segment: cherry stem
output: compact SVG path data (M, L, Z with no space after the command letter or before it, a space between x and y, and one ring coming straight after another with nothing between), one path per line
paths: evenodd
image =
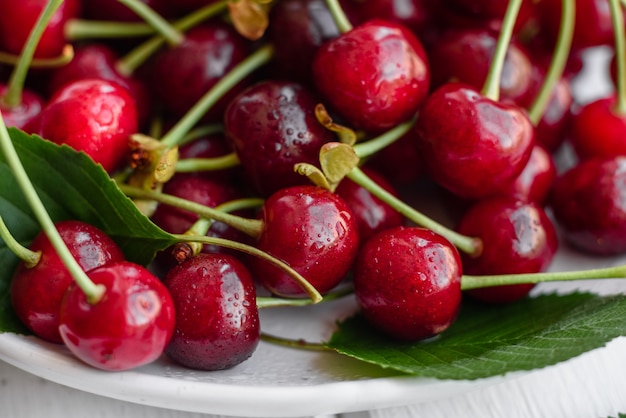
M64 34L67 39L72 41L89 40L97 38L119 38L140 37L154 35L156 31L152 26L143 22L97 21L99 20L81 19L74 18L67 21L64 27Z
M407 122L400 124L379 136L360 143L355 144L353 148L356 154L360 158L365 158L373 155L380 151L400 138L410 131L410 130L414 125L416 120L415 118Z
M466 290L489 287L507 285L563 281L595 279L626 278L626 265L612 267L565 272L545 272L521 274L495 275L474 276L470 275L463 275L461 281L461 286L462 290Z
M217 123L197 127L191 130L183 137L179 143L181 145L191 142L199 138L216 134L222 133L224 132L224 128L222 124L217 124Z
M23 262L26 267L31 268L37 265L41 257L41 251L33 251L19 243L11 233L6 225L1 215L0 218L0 236L7 248Z
M129 76L150 57L161 48L166 41L162 36L156 35L139 45L117 61L116 66L117 71L124 75ZM203 7L176 21L172 25L177 31L184 32L196 26L204 21L225 11L230 0L222 0Z
M260 237L263 227L263 221L256 219L251 219L235 215L185 199L153 190L148 190L137 187L119 183L118 184L119 189L129 197L152 200L168 205L192 212L202 217L222 222L255 239Z
M0 112L0 147L5 156L7 162L33 213L37 219L53 247L79 287L84 292L89 303L97 303L101 298L106 290L104 286L94 284L89 278L73 256L63 240L29 178L13 144L5 123Z
M344 11L339 2L339 0L326 0L327 6L340 32L343 33L349 32L353 27L347 16Z
M11 74L6 92L1 99L1 105L7 107L12 108L20 105L22 101L22 95L25 82L30 65L40 40L49 22L54 14L63 2L63 0L49 0L46 4L30 32L28 37L23 47L18 61Z
M553 55L540 90L530 107L528 112L529 118L535 127L538 125L549 103L554 87L563 74L568 59L573 37L575 18L575 2L568 0L562 0L562 18L558 36Z
M275 297L260 297L260 296L256 298L257 307L260 309L266 308L287 307L298 307L311 305L312 301L308 299L291 299ZM339 299L349 295L353 293L353 288L350 286L346 286L340 289L337 289L324 295L321 302L327 302Z
M50 58L32 58L28 67L31 68L47 68L45 69L60 67L69 63L74 58L74 47L70 44L66 44L59 56ZM16 66L22 58L22 55L17 55L2 51L0 51L0 63Z
M176 166L176 172L183 173L206 171L216 171L235 167L240 165L240 161L236 153L232 152L223 156L210 158L190 158L178 160Z
M290 339L269 334L265 333L261 333L260 338L264 341L271 343L294 348L303 349L314 351L326 351L333 352L335 351L321 343L315 343L307 341L303 339Z
M614 110L616 114L622 116L626 115L626 50L625 39L624 20L622 8L619 0L610 0L609 2L611 10L611 14L614 31L615 39L616 67L617 71L616 90L617 90L616 97L617 101Z
M128 7L159 33L170 46L177 46L183 41L184 35L164 18L145 3L138 0L117 0L121 3Z
M321 294L299 273L286 263L255 247L235 241L216 237L209 237L205 235L199 235L195 236L183 234L172 234L175 238L182 242L191 243L197 243L215 245L239 251L259 258L272 264L291 276L301 288L306 293L313 303L319 303L323 298Z
M478 238L465 236L460 234L453 230L448 228L428 217L387 191L366 175L359 167L353 169L348 173L347 177L365 189L384 202L388 204L408 219L416 224L429 229L439 234L447 239L456 247L460 250L474 257L479 255L482 251L482 241Z
M234 67L224 76L194 104L190 110L161 138L161 142L168 147L172 147L178 144L184 137L202 118L212 106L236 85L256 70L267 63L272 59L274 53L274 49L272 45L264 45Z
M501 30L498 38L490 67L482 90L482 94L491 100L498 101L500 97L500 86L501 76L507 52L513 33L518 14L523 0L509 0L502 24Z

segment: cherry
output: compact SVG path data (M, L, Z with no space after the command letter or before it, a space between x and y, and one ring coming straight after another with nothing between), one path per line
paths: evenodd
M498 38L498 31L481 28L473 28L461 30L449 30L437 38L428 50L428 57L431 68L433 88L437 88L450 81L456 81L465 83L477 88L481 88L486 80L495 51ZM513 41L508 46L502 70L500 81L501 98L516 101L524 98L529 92L532 81L532 65L530 56L518 42ZM502 2L505 6L507 2Z
M35 237L30 245L30 250L41 253L40 258L35 266L28 266L23 262L18 265L11 280L10 291L11 302L18 317L34 334L48 341L58 343L63 342L58 330L59 322L59 311L63 297L69 285L73 283L73 278L52 246L46 234L42 232ZM60 235L83 270L87 271L114 262L123 260L124 256L113 240L98 228L80 221L69 220L59 222L55 224Z
M386 230L376 235L364 244L355 263L354 276L354 289L356 300L364 317L374 328L387 335L399 340L414 341L432 337L442 332L452 324L458 313L461 301L461 279L462 269L460 256L456 248L441 236L426 228L402 226Z
M348 178L341 181L341 182L334 192L346 202L351 209L357 222L360 242L363 243L377 233L389 228L399 226L404 224L404 217L396 210L391 206L377 198L364 188L355 183ZM363 168L364 173L383 188L397 197L399 192L381 175L377 172L369 168Z
M562 227L564 238L575 247L585 252L602 255L619 254L626 252L626 200L623 195L626 188L626 156L616 156L607 158L593 158L582 161L561 174L555 181L549 203L557 223Z
M176 327L172 338L165 351L168 357L183 366L201 370L221 370L231 368L249 358L257 347L260 336L260 327L258 311L255 298L256 294L254 281L245 265L232 256L221 254L200 254L188 259L171 270L164 279L164 283L172 296L176 312Z
M308 184L308 179L294 172L294 165L298 163L307 163L319 165L319 152L322 145L335 139L334 134L319 123L315 113L315 107L318 101L314 93L299 83L286 81L265 80L249 87L231 101L224 115L224 127L226 135L239 158L244 172L245 179L254 191L262 196L267 196L285 187L303 184Z
M66 84L52 96L41 113L38 124L38 132L42 137L59 144L66 144L79 151L83 151L110 173L118 168L125 159L129 151L129 136L137 132L138 120L136 102L127 89L114 82L102 79L83 79Z
M65 344L74 355L91 366L108 371L116 371L132 369L149 363L159 358L172 337L175 324L175 310L173 301L165 286L144 267L127 261L119 261L91 270L87 275L96 284L103 285L106 289L100 300L95 303L88 302L84 292L75 284L70 285L61 305L59 331Z
M423 0L351 0L348 4L355 3L350 9L357 17L359 22L365 22L369 20L377 18L402 24L415 33L419 35L423 34L431 26L434 19L433 12L434 8L429 1Z
M304 277L316 289L321 293L326 293L337 285L344 277L351 267L359 246L358 229L354 215L345 201L330 191L316 186L303 185L281 189L268 197L262 207L260 217L264 225L256 247L284 261ZM303 290L291 277L261 259L252 258L248 265L255 278L274 294L287 297L300 297L304 295Z
M315 85L329 108L337 113L352 127L373 132L385 131L413 117L424 100L430 87L430 73L428 61L422 45L418 38L405 27L399 24L374 19L355 27L321 46L316 53L313 64L313 72Z
M0 109L5 120L6 126L15 127L23 130L36 121L45 105L45 99L37 92L30 90L22 90L19 104L15 105L5 105L0 99ZM5 96L10 88L6 85L0 85L0 97Z
M457 231L463 234L479 237L483 243L482 253L477 257L471 257L461 253L464 274L483 275L533 273L545 271L550 265L558 248L556 231L552 222L540 205L506 196L485 199L473 205L461 218L457 226ZM492 303L509 303L526 296L535 285L531 283L482 288L467 291L473 298Z
M534 143L534 129L525 112L519 106L499 102L489 99L472 87L461 83L448 83L433 92L424 103L416 124L418 139L417 143L428 174L434 181L458 196L471 199L476 199L502 192L522 172L530 157Z
M200 26L196 26L185 33L183 41L173 47L160 50L144 66L149 73L148 83L155 96L168 112L175 117L181 117L213 86L234 67L246 58L250 49L247 40L239 35L232 26L216 20L212 20ZM230 100L248 84L245 79L231 89L225 96L220 99L204 117L204 121L220 121L225 107Z
M0 2L0 49L19 56L34 25L48 2L47 0L22 0L17 8L14 2ZM80 0L65 0L56 11L49 22L40 40L34 53L35 57L47 58L60 56L67 42L64 32L65 25L67 21L80 15L82 6Z

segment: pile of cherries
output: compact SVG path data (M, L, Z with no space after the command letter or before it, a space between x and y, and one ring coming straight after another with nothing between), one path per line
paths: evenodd
M181 239L179 243L158 253L150 267L130 263L106 233L77 219L58 222L54 226L96 292L85 291L44 228L29 247L31 262L21 261L11 283L11 299L17 315L37 337L65 345L82 360L103 370L125 370L149 363L163 354L183 366L204 370L228 369L251 357L261 337L259 292L267 292L278 300L331 297L347 286L356 298L360 311L377 331L400 341L416 341L439 335L455 321L463 296L499 305L525 298L538 280L515 280L516 275L546 272L558 248L557 226L568 243L581 251L604 256L626 253L626 76L621 9L617 0L575 0L575 14L560 0L444 0L284 0L264 1L66 0L59 3L34 46L27 68L19 64L34 26L51 1L25 0L0 3L1 113L6 124L86 153L106 170L157 226ZM601 46L615 49L610 75L616 86L614 95L585 105L575 103L569 86L584 64L582 56L586 49ZM441 198L454 227L441 226L404 202ZM566 167L556 167L555 156L566 147L573 149L576 160ZM494 285L501 274L512 280ZM314 291L293 277L299 274Z

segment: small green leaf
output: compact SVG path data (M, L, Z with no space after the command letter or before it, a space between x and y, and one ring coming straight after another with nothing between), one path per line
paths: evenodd
M64 146L60 146L36 136L31 136L11 127L9 132L20 159L48 212L54 221L69 219L81 220L100 228L117 242L128 260L144 265L149 263L157 251L166 248L176 242L175 238L160 229L139 211L133 202L121 192L115 183L105 171L85 154ZM0 213L13 236L24 245L28 244L41 229L13 175L4 155L0 154ZM12 273L18 261L0 238L0 262L3 268L0 272L0 331L21 331L15 320L10 304L8 290Z
M358 359L400 372L418 376L445 379L477 379L518 371L542 368L572 358L585 352L603 346L612 339L626 334L626 295L620 295L602 297L585 293L575 293L562 296L552 294L530 298L505 306L489 306L465 300L457 321L448 330L432 340L414 343L400 343L389 339L372 330L363 317L358 314L342 322L327 345L339 352Z

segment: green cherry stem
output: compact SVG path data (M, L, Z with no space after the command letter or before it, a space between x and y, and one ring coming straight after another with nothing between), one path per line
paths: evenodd
M462 290L467 290L487 287L518 284L581 280L592 279L626 278L626 265L621 266L565 272L551 272L520 274L475 276L469 275L463 275L461 281L461 286Z
M626 115L626 49L624 23L623 11L619 0L610 0L609 2L614 31L617 75L616 86L616 104L614 109L615 113L621 116Z
M146 4L138 0L117 0L121 3L128 7L139 16L147 23L154 28L157 33L161 35L170 46L175 46L180 44L184 38L184 34L177 29L168 21Z
M33 213L62 261L72 276L76 283L85 294L89 303L97 303L103 295L106 289L101 285L97 285L92 282L73 256L56 228L54 223L37 193L25 169L13 144L5 123L0 112L0 148L4 154L7 162Z
M365 174L359 167L353 169L348 173L347 177L370 192L384 202L390 205L408 219L416 224L429 229L441 235L450 241L455 247L471 256L478 256L482 251L482 241L478 238L465 236L454 231L426 216L414 208L392 194L388 192Z
M74 58L74 47L70 44L66 44L63 48L61 53L59 56L48 58L32 58L30 62L29 68L44 68L48 69L61 67L69 63ZM0 63L16 66L22 58L22 55L17 55L2 51L0 51Z
M11 233L6 225L1 215L0 218L0 237L8 249L23 262L26 267L31 268L37 265L41 257L41 251L33 251L19 243Z
M338 0L326 0L326 4L340 32L343 33L349 32L353 27L351 23L345 13Z
M496 45L494 53L484 85L482 89L482 94L491 100L498 101L500 97L500 84L502 71L506 55L513 34L515 23L523 0L509 0L509 2L503 19L502 26Z
M275 50L271 44L262 46L237 65L223 77L192 106L192 108L161 138L161 142L168 147L172 147L178 144L184 137L202 118L206 113L214 104L237 84L256 70L267 63L272 59Z
M546 109L552 94L555 85L562 76L566 65L571 47L574 29L575 15L575 2L568 0L562 0L562 18L557 40L548 70L539 92L530 106L528 112L529 118L535 127L538 125Z
M313 303L318 303L324 300L322 296L303 276L286 263L255 247L235 241L216 237L210 237L203 235L194 236L185 234L174 234L173 236L181 242L207 244L220 246L242 252L262 259L272 264L291 276L309 297Z
M22 101L22 96L24 85L30 65L33 59L36 48L51 18L63 2L63 0L50 0L43 9L30 33L22 50L17 63L12 72L8 83L8 87L5 93L0 100L0 105L6 108L12 108L20 105Z
M161 48L166 41L164 37L157 35L152 37L130 51L116 63L116 68L121 74L130 75L149 58L157 51ZM172 25L177 31L184 32L196 26L206 20L219 14L224 12L227 8L229 0L222 0L203 7L176 21Z
M262 231L263 225L263 221L256 219L251 219L231 214L219 209L213 208L185 199L153 190L148 190L141 188L124 184L118 183L119 189L129 197L142 199L153 200L168 205L187 210L196 214L201 217L222 222L244 233L253 238L258 239Z
M142 37L154 35L156 31L152 26L142 22L133 22L105 21L86 19L79 19L75 18L68 20L64 28L64 34L67 39L73 41L89 40L99 38L119 38Z
M314 351L326 351L333 352L335 351L321 343L315 343L301 339L291 339L283 337L273 335L263 332L260 336L261 340L271 343L283 346L300 349L304 349Z
M365 158L373 155L399 139L411 130L415 123L416 119L415 118L411 120L398 125L377 137L356 144L352 147L359 158Z
M308 299L290 299L275 297L266 297L258 296L256 299L257 307L260 309L266 308L289 307L298 307L311 305L312 301ZM339 299L352 294L353 290L352 286L346 286L325 294L320 302L328 302Z
M193 141L199 138L206 136L223 133L224 132L224 128L222 124L215 123L196 127L191 130L180 140L179 145L182 145ZM159 137L162 135L158 135Z
M222 170L239 166L240 162L238 155L234 152L232 152L223 156L210 158L190 158L177 160L176 168L176 172L184 173L204 171L211 171Z

